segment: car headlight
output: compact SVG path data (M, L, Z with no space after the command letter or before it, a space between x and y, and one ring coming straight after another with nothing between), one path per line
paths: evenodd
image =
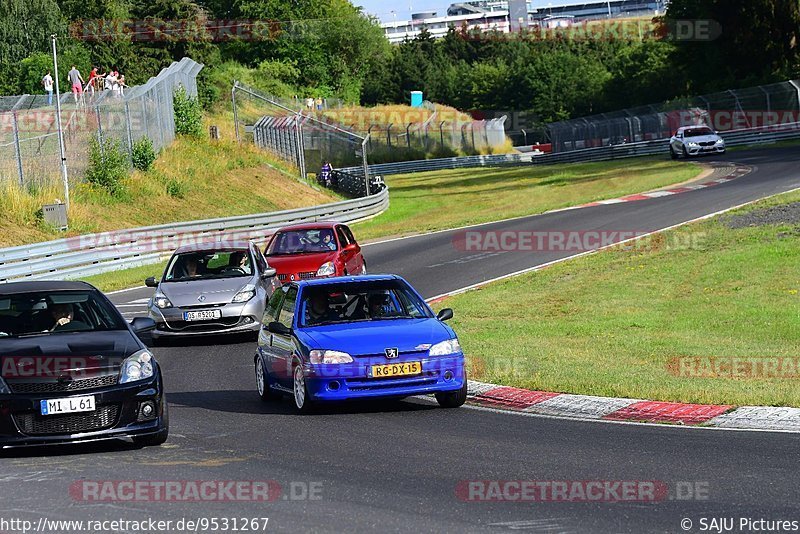
M698 143L694 142L689 142L688 145L690 147L695 147L699 146Z
M722 139L718 139L716 142L717 145L724 145L724 140Z
M327 262L320 267L317 272L317 277L327 276L331 276L335 275L336 271L334 263L332 262Z
M353 357L347 353L338 351L328 350L312 350L310 353L310 362L314 364L336 364L353 363Z
M254 285L248 284L241 289L233 298L232 301L234 303L242 303L247 302L253 298L256 293L256 289Z
M152 377L154 373L153 360L153 355L147 350L141 350L126 359L123 363L121 371L119 383L122 384L144 380Z
M461 348L458 339L451 339L436 344L432 346L429 350L429 356L444 356L454 354L461 352Z
M166 309L174 307L169 299L162 293L158 293L153 296L152 302L155 306L160 309Z
M0 376L0 394L11 394L10 388L8 386L4 380Z

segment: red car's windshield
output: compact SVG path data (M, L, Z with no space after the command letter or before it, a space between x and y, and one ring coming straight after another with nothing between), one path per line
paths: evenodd
M335 239L333 230L329 228L321 229L297 230L292 231L280 232L276 234L269 246L266 253L267 256L273 256L301 254L337 251L338 247Z

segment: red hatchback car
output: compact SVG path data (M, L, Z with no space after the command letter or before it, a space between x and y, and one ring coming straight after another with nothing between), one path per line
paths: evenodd
M277 269L277 278L282 283L309 279L366 274L366 263L362 254L361 248L355 239L351 230L344 224L333 222L316 222L284 227L276 232L264 251L270 267Z

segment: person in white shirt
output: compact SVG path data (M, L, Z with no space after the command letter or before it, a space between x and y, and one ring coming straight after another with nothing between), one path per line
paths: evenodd
M54 81L49 70L46 75L43 77L42 82L43 85L48 97L48 101L47 105L50 106L52 105L53 91Z

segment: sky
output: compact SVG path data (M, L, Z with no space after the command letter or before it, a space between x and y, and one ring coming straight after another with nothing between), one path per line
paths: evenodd
M446 15L447 7L454 1L442 0L353 0L353 4L363 7L367 13L373 14L383 21L390 22L394 20L392 13L393 9L397 14L397 20L410 20L412 12L435 11L440 15Z

